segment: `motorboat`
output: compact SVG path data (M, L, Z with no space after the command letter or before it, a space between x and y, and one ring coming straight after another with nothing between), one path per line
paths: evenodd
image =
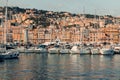
M3 40L3 41L5 52L1 53L1 56L5 59L7 59L18 58L19 54L19 51L14 49L14 46L12 45L8 45L7 39L9 39L8 34L10 34L6 31L8 31L8 26L7 28L8 24L7 25L8 21L7 23L8 19L7 21L7 15L5 15L5 22L3 30L4 30L3 33L4 31ZM7 12L7 8L8 8L6 4L5 13L5 14L9 14ZM7 2L8 4L8 1Z
M24 50L26 54L27 53L34 53L35 47L30 47L28 48L27 48Z
M6 52L1 54L4 59L9 59L18 58L19 56L19 52L15 50L6 50Z
M66 54L70 53L71 46L68 44L66 44L62 46L60 50L60 54Z
M81 47L80 50L80 54L82 55L91 54L91 52L90 48L86 47Z
M23 46L18 47L16 48L20 53L24 53L25 51L25 47Z
M60 47L61 49L60 45L54 45L54 47L49 48L48 51L51 55L52 54L60 53Z
M2 53L6 52L6 49L4 44L0 44L0 53Z
M38 46L38 47L34 49L34 52L37 53L48 53L48 50L47 45L41 44L39 45Z
M116 45L115 44L114 49L115 54L120 54L120 45Z
M114 50L113 49L103 48L101 49L100 50L100 54L105 55L113 55L114 54Z
M5 53L6 51L6 49L4 48L0 48L0 53Z
M100 50L100 54L105 55L113 55L114 53L114 49L109 47L102 47Z
M92 55L96 55L100 54L100 49L98 47L95 47L91 48L91 53Z
M76 45L75 45L71 48L70 53L73 54L80 54L80 50L78 46Z

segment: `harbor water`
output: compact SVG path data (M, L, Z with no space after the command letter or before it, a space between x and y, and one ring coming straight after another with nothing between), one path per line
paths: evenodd
M72 55L68 54L61 55L55 54L43 54L23 53L22 55L21 53L18 59L5 60L4 62L0 62L0 80L120 80L120 55L99 55L80 55L76 54Z

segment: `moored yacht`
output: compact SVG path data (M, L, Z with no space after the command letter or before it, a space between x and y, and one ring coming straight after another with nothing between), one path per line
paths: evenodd
M60 45L54 45L54 46L48 49L48 51L51 55L52 54L60 53L60 47L61 49Z
M114 46L114 50L115 54L120 54L120 44Z
M100 54L105 55L113 55L114 53L114 49L110 46L105 46L100 49Z
M80 50L80 54L82 55L91 54L91 52L90 48L86 47L81 47Z
M48 53L48 50L47 45L41 44L39 45L38 46L38 47L34 49L34 52L37 53Z
M3 43L6 45L4 46L5 52L1 53L1 54L3 57L5 59L18 58L19 54L18 50L16 50L12 47L15 47L10 45L8 47L8 41L6 40L9 40L8 34L9 35L8 29L7 25L8 27L7 13L8 15L7 10L8 10L7 7L8 9L7 3L8 5L8 0L7 0L6 4L5 13L5 23L3 29L4 31L3 40L4 38ZM11 51L11 49L12 49L12 50Z
M2 53L6 52L6 49L4 44L0 44L0 53Z
M62 46L60 50L61 55L62 54L66 54L70 53L71 46L68 44L66 44Z
M26 54L27 53L34 53L35 47L30 47L24 50Z
M73 54L80 54L80 50L78 46L76 45L75 45L71 48L70 53Z
M9 59L18 58L19 56L19 52L15 50L6 50L6 52L1 54L4 60L5 59Z
M101 49L100 50L100 54L105 55L113 55L114 54L114 50L113 49L103 48Z
M96 55L100 54L100 49L98 47L95 47L91 48L91 53L92 55Z

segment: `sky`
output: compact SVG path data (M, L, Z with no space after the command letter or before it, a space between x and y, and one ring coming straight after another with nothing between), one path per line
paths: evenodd
M57 12L64 11L74 13L81 14L85 13L86 14L91 14L106 15L120 16L120 0L8 0L8 7L9 6L17 6L23 8L35 8L41 10L56 11L54 12L59 11ZM0 6L5 6L5 3L7 0L0 0Z

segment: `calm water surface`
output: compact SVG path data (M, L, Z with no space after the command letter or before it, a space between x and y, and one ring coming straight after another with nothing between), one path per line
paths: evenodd
M63 55L53 54L21 54L19 58L20 59L5 60L4 62L0 62L0 80L120 80L120 55L107 56L97 55L71 55L67 54Z

